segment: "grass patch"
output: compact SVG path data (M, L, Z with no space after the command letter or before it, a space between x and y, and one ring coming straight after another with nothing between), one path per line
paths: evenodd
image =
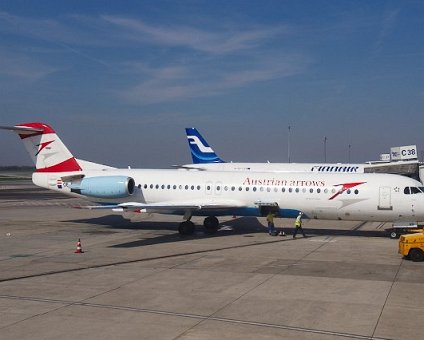
M19 176L9 175L11 176L5 175L0 175L0 182L11 181L24 181L31 180L31 176Z

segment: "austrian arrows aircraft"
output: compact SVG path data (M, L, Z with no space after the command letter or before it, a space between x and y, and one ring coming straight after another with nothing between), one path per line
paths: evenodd
M38 186L73 196L86 198L97 204L84 207L91 209L110 209L123 212L176 214L184 216L185 220L179 226L179 233L184 234L192 234L195 226L190 220L192 216L205 216L204 225L208 232L215 232L219 226L217 216L227 215L250 216L263 216L271 210L278 213L280 217L295 217L301 210L308 218L326 219L404 222L424 221L424 189L418 181L403 176L386 174L339 174L295 172L276 173L268 172L236 171L183 171L175 169L118 169L78 160L69 151L52 128L44 123L27 123L9 127L0 127L18 133L37 167L31 179Z
M364 164L321 163L252 163L226 162L221 159L208 144L204 137L200 134L196 128L186 128L186 133L192 157L193 163L180 166L179 168L188 169L206 170L227 171L250 171L291 172L313 172L336 173L364 173Z

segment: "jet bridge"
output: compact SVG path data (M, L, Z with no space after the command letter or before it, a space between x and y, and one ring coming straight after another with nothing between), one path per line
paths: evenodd
M407 176L420 181L423 182L424 178L424 165L420 165L420 163L416 160L411 161L387 162L370 162L365 165L364 170L365 173L385 173L402 175Z

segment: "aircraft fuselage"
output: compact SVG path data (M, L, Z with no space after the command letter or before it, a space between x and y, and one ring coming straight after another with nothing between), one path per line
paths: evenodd
M405 188L418 188L422 183L403 176L386 174L337 174L244 172L228 172L200 171L116 169L116 170L82 172L86 178L109 176L127 176L135 180L135 189L131 196L113 199L103 198L89 198L94 202L117 204L130 201L150 204L160 202L198 202L199 206L210 204L214 202L234 202L235 208L215 209L212 214L206 210L196 209L192 211L192 215L229 215L260 216L260 204L277 204L280 217L295 217L300 210L310 218L379 221L424 221L424 193L419 190L414 194L405 194ZM36 185L75 196L80 196L71 192L70 183L61 180L72 173L34 173L33 180ZM170 208L166 213L173 214L184 214L183 210Z

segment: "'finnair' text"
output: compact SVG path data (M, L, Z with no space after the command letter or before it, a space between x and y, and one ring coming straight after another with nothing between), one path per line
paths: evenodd
M312 172L340 172L357 173L359 168L359 166L325 166L315 165L317 166L313 166L311 169Z

